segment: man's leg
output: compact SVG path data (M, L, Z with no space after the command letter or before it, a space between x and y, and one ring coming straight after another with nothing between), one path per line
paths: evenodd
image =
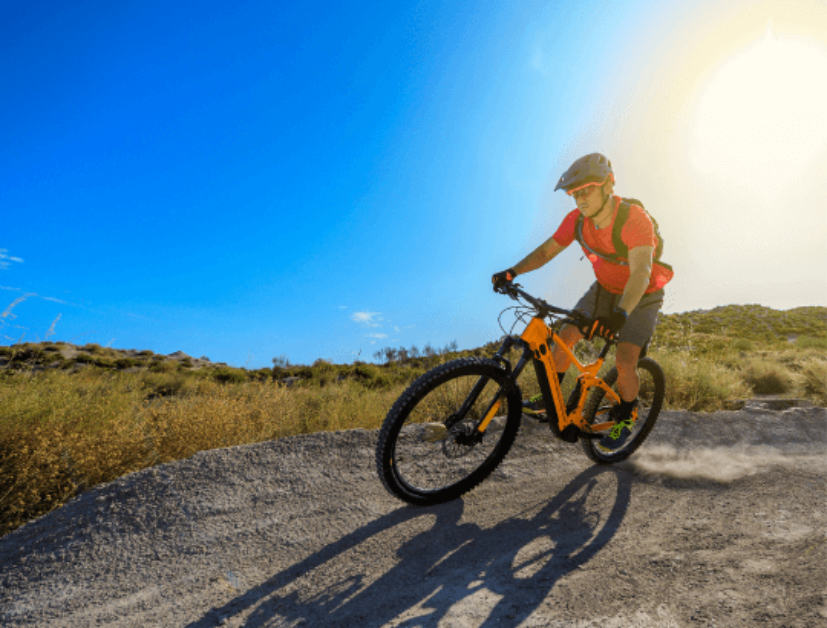
M626 422L629 418L635 406L640 386L640 381L636 371L637 362L643 347L629 342L618 342L615 361L618 374L617 384L620 392L621 402L613 412L612 417L616 424L622 426L618 432L614 430L600 440L600 445L606 449L613 450L621 447L632 433Z
M575 327L571 325L564 325L559 334L560 337L570 351L574 345L585 336ZM555 367L558 373L565 373L571 364L571 360L555 342L551 351Z
M631 402L636 399L639 391L640 381L636 369L642 347L628 342L621 342L617 344L616 357L616 365L618 372L618 385L621 397L624 401Z

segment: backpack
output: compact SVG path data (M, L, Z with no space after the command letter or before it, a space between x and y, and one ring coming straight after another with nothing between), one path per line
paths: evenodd
M623 227L628 219L631 205L636 205L641 207L653 223L657 244L654 254L654 261L672 272L672 266L660 260L662 254L664 241L659 231L658 222L647 212L640 201L636 199L621 198L616 219L613 226L612 239L616 254L602 253L594 250L585 243L582 234L582 229L584 218L582 214L577 215L575 227L575 238L581 246L589 252L611 263L622 265L628 265L628 247L622 242L621 233Z

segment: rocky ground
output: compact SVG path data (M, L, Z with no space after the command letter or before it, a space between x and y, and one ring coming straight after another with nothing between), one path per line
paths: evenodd
M699 414L682 411L664 411L647 444L631 459L614 467L594 467L577 446L554 440L544 426L526 421L514 448L494 475L464 499L437 507L412 508L386 494L374 471L375 432L360 430L312 435L201 453L189 459L138 472L88 491L59 509L0 539L0 624L7 626L402 626L406 627L547 626L559 627L738 626L818 627L827 625L827 409L748 406L738 411Z

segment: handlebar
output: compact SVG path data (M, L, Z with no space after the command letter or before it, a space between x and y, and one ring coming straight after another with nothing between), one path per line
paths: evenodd
M494 288L495 292L507 295L516 301L520 296L538 310L538 316L545 318L551 314L559 314L565 316L581 330L590 325L592 321L581 313L575 310L568 310L551 305L542 299L534 297L523 290L520 284L515 284L511 282L507 282L501 286Z

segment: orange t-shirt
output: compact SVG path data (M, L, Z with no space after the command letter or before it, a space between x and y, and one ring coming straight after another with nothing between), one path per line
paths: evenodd
M656 247L657 243L652 222L646 212L637 205L631 205L628 219L621 231L621 238L630 250L638 246L649 246ZM630 276L630 269L628 265L614 264L590 253L583 247L584 252L591 262L598 282L608 291L615 294L622 294ZM611 223L602 229L596 229L592 218L585 218L582 231L584 240L587 245L599 253L616 254L612 239L612 234L621 197L613 195L615 203ZM561 246L567 248L575 239L575 228L576 220L580 213L579 209L573 209L564 219L552 238ZM649 285L644 293L654 292L664 287L672 278L674 273L654 261Z

